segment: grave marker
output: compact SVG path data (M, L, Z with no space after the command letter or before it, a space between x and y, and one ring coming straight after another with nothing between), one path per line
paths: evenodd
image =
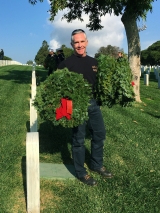
M31 88L31 96L32 100L35 99L36 93L36 85L32 85Z
M26 166L27 190L27 212L30 213L40 213L40 183L39 164L39 133L37 132L28 132L26 138Z
M144 83L147 87L149 84L149 74L145 74L144 77Z
M36 78L32 78L32 86L35 86L36 84Z
M30 132L37 132L37 111L33 105L31 104L33 104L33 100L31 98L30 101Z

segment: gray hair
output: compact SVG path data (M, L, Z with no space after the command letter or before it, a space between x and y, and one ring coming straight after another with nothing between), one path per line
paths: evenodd
M85 31L81 29L77 29L73 31L71 35L71 43L73 43L73 39L74 41L73 37L75 34L84 33L84 34L87 40L87 37Z

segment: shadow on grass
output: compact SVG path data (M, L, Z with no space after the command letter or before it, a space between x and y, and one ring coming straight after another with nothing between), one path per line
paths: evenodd
M44 153L48 154L55 155L54 157L55 163L61 161L65 164L73 164L73 161L71 155L71 149L72 133L72 129L70 128L65 128L61 126L53 126L52 123L48 122L43 122L45 123L41 123L39 127L39 143L40 153ZM88 149L86 149L86 163L88 164L88 160L90 157L90 155ZM87 128L86 130L86 139L90 139L90 134ZM56 159L56 156L57 153L61 153L61 159L57 159L59 158L58 154ZM42 161L46 161L48 159L43 159L41 158Z
M6 66L1 69L2 72L0 72L0 79L8 81L12 81L19 84L29 84L31 83L32 73L32 66L28 67L29 66ZM46 71L45 73L44 69L37 68L36 73L38 83L39 82L43 82L46 78ZM28 70L29 69L31 70Z
M14 81L16 83L23 84L27 84L31 83L31 71L27 71L13 70L8 70L10 71L6 71L6 75L0 75L0 79L10 81Z
M159 119L160 117L160 116L155 115L149 112L146 113L153 117Z
M53 126L51 122L44 122L40 124L39 129L39 145L40 153L51 154L55 155L54 156L54 160L58 162L60 160L65 164L72 164L71 154L68 148L68 144L70 144L71 140L71 129L67 128L63 128L62 126ZM60 153L59 152L61 153L61 159L58 159L59 157L58 155L56 160L56 153Z
M26 156L23 156L21 162L22 175L23 183L24 195L25 199L26 209L27 211L27 190L26 183L27 185L26 180Z
M30 121L28 121L27 120L26 125L27 132L30 132ZM30 107L30 106L29 105L29 107Z

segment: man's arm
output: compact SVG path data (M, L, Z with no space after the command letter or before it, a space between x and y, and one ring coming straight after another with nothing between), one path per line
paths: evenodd
M66 61L61 61L63 62L59 62L61 63L59 64L57 69L60 70L60 69L64 69L66 67L65 62Z

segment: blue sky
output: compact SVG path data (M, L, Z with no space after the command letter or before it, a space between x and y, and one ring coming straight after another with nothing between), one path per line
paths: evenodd
M70 48L70 34L74 29L81 28L85 30L87 34L89 42L88 49L87 51L89 55L93 56L101 46L105 46L109 45L117 46L124 49L127 54L127 42L125 33L123 25L120 19L122 17L111 16L107 15L102 18L102 23L105 26L103 30L96 32L92 32L85 28L88 18L85 14L83 17L85 21L82 23L76 20L71 23L67 23L65 20L61 22L61 17L64 12L63 11L59 12L55 18L55 21L51 23L49 20L49 14L47 11L49 10L50 6L47 0L42 3L38 3L34 6L29 4L28 0L0 0L0 49L3 49L6 56L10 57L14 60L20 62L24 64L29 60L34 60L35 56L42 44L43 40L46 40L50 46L54 49L59 47L63 44ZM151 13L149 12L147 16L147 23L146 21L147 29L144 31L140 32L141 48L145 49L153 43L160 40L160 26L159 22L160 18L160 1L153 2L153 12Z

